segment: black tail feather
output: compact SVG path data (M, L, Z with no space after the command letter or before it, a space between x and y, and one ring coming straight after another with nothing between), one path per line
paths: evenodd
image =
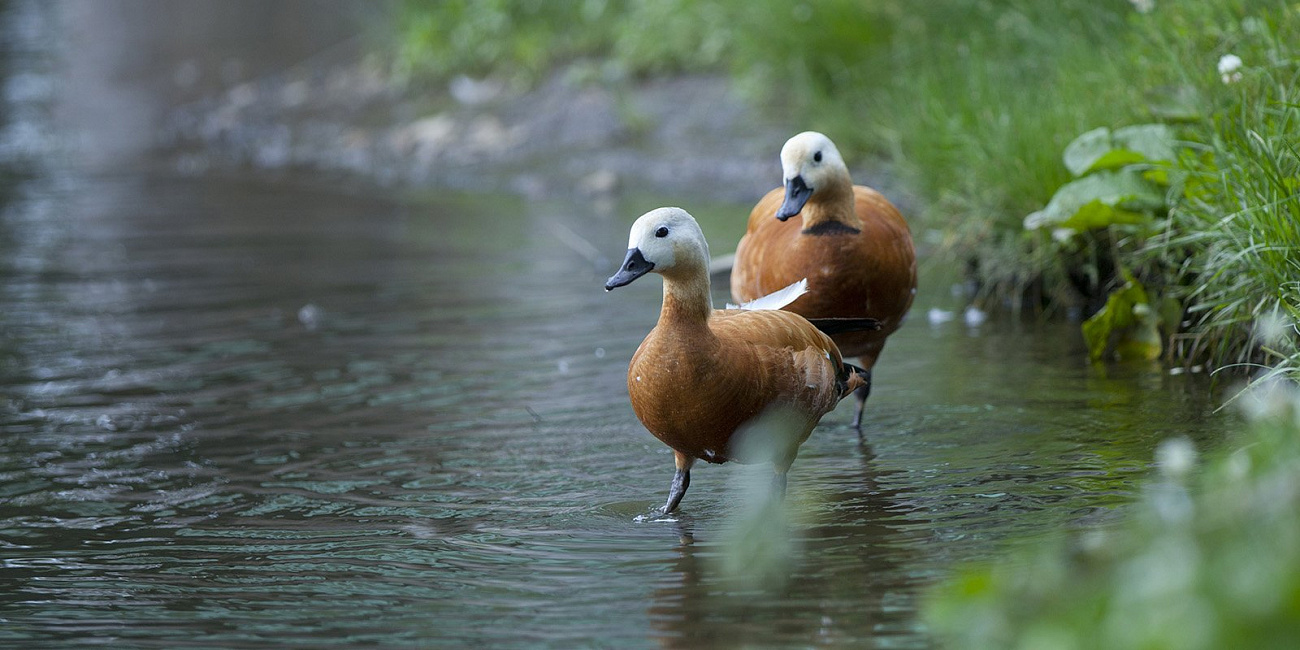
M851 332L880 330L882 326L879 320L872 318L813 318L807 320L819 330L828 335Z
M868 391L869 389L870 375L869 371L849 362L842 362L841 367L837 373L836 384L841 397L847 397L846 393L848 381L851 375L855 373L863 377L868 383Z

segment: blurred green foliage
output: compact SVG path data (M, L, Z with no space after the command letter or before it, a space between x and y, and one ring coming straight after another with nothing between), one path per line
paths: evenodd
M1300 315L1297 142L1300 6L1280 0L1067 0L1051 3L1022 0L822 0L720 0L716 2L604 0L553 2L542 0L407 0L399 13L399 68L409 74L437 79L468 72L532 84L563 63L594 72L582 78L610 81L675 71L725 71L766 110L793 116L798 124L828 133L850 157L873 156L887 161L924 201L923 215L913 215L914 231L941 256L971 264L986 300L1057 311L1074 305L1088 315L1129 284L1125 270L1154 294L1176 300L1185 308L1163 341L1170 357L1190 363L1264 362L1296 375L1300 370L1295 331L1263 348L1254 322L1261 313L1276 314L1294 324ZM1166 194L1136 211L1084 201L1080 235L1063 243L1052 228L1025 229L1024 216L1044 210L1075 174L1139 162L1150 191ZM1244 64L1227 78L1216 69L1221 56L1232 53ZM1171 134L1180 141L1173 160L1165 161ZM1077 168L1101 148L1111 156Z
M1024 549L996 567L967 568L935 589L926 609L927 621L948 647L961 648L1205 650L1227 648L1293 648L1300 637L1300 397L1291 386L1275 382L1242 399L1252 422L1233 450L1213 455L1203 472L1191 472L1195 455L1187 439L1168 439L1157 451L1158 476L1150 480L1124 522L1115 528L1092 531L1073 541L1058 540Z
M730 49L730 32L714 30L736 6L690 4L671 0L663 2L632 2L625 0L589 0L569 2L538 0L406 0L397 14L400 34L397 64L402 73L440 78L455 74L492 75L523 83L535 82L559 64L585 58L605 62L613 76L717 67Z

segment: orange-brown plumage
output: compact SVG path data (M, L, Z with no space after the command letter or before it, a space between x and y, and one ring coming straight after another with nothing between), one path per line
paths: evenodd
M777 452L786 468L818 420L863 380L855 374L850 377L847 385L836 381L842 367L842 358L831 339L796 314L779 311L713 310L705 321L682 319L673 304L674 297L667 295L659 324L649 333L633 357L628 372L628 390L635 413L649 431L668 446L688 456L712 462L761 462L775 459L737 457L731 439L740 427L768 409L780 408L800 423Z
M784 490L785 474L817 421L866 380L847 369L834 342L803 317L789 311L712 310L709 285L707 244L694 218L679 208L661 208L645 214L633 225L627 256L619 272L606 283L607 290L623 286L651 271L663 275L663 301L659 321L642 342L629 364L627 384L633 410L649 431L675 451L677 471L664 512L675 508L689 484L689 470L695 459L710 461L773 462L779 488ZM741 432L747 440L762 439L761 445L737 444ZM859 326L879 327L863 320Z
M731 277L731 293L736 302L748 301L802 278L808 278L809 292L785 308L809 318L862 317L879 319L880 331L844 333L832 337L845 357L856 357L867 372L868 386L860 392L854 427L860 427L862 412L870 386L870 375L888 336L897 330L913 301L917 282L915 254L909 228L899 211L878 192L868 187L854 185L839 152L825 135L806 131L791 138L781 151L784 186L768 192L751 211L747 231L738 245Z
M814 192L801 212L802 217L779 222L774 216L786 192L778 187L763 197L750 213L747 232L738 246L731 278L732 299L741 302L755 299L807 277L810 291L785 308L809 318L840 317L871 317L882 321L880 331L845 333L832 337L846 357L860 357L863 368L871 369L888 336L897 330L912 303L916 286L916 261L909 228L899 211L877 191L863 186L852 186L852 197Z

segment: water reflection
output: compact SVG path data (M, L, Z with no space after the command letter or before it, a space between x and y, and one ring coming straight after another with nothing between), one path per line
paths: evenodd
M786 513L760 508L757 519L743 520L755 514L729 514L730 525L698 535L699 524L686 514L676 525L678 540L670 572L655 591L649 613L662 647L740 647L804 645L808 644L901 647L924 645L912 619L915 591L905 582L897 582L904 565L916 558L909 549L923 539L900 526L906 521L892 491L882 487L876 479L871 449L865 442L859 446L857 471L848 465L823 477L827 490L792 500ZM732 502L742 513L753 506ZM746 529L746 538L737 537L736 528Z

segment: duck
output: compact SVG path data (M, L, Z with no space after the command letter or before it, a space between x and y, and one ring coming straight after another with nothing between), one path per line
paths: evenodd
M841 154L828 136L811 130L791 137L780 150L784 186L770 190L751 210L746 232L737 246L730 279L732 299L739 302L752 300L801 277L808 279L810 291L784 308L810 318L845 317L868 317L880 320L879 330L842 333L832 337L846 358L857 357L857 365L865 370L865 385L855 393L858 401L851 426L861 435L862 417L872 387L871 374L888 338L901 326L917 292L917 269L915 252L908 224L898 209L877 190L853 183Z
M631 227L626 255L618 271L605 282L606 292L625 286L651 272L663 277L663 296L659 318L630 359L626 385L635 415L650 433L674 451L675 472L662 513L675 511L689 486L691 468L699 459L711 463L773 463L773 489L784 496L787 474L801 446L823 415L865 383L858 369L846 364L828 332L879 328L875 319L830 319L816 323L780 307L803 293L799 283L773 296L733 309L713 309L710 289L708 244L697 221L682 208L662 207L643 214Z

